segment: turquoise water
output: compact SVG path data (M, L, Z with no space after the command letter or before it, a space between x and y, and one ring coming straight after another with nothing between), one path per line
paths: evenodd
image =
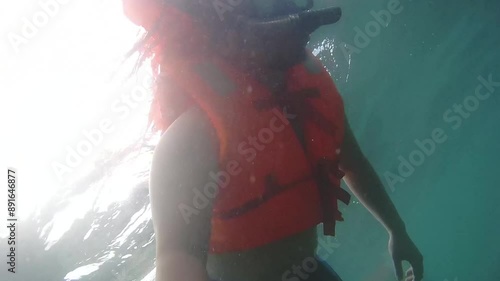
M406 223L408 230L424 255L425 263L425 281L500 281L499 208L500 184L497 158L500 154L499 106L500 102L500 87L482 88L482 100L474 98L476 89L481 83L478 77L500 81L500 56L499 52L500 4L494 1L466 1L450 2L402 0L384 26L377 22L372 13L388 9L389 0L370 1L345 1L340 3L343 10L343 19L335 26L322 28L314 34L310 47L322 59L335 80L344 100L348 117L363 150L377 171ZM117 156L74 185L68 192L59 194L38 214L23 224L20 236L22 255L16 280L151 280L154 267L154 237L150 213L147 183L151 148L145 148L140 158ZM381 226L356 199L343 210L346 221L339 224L334 250L327 260L346 281L394 281L392 263L387 250L387 234ZM58 210L66 210L79 204L87 207L67 226L58 222L69 220ZM109 203L109 198L121 193L116 187L133 189L127 200ZM362 43L357 40L358 28L364 31L366 26L372 29ZM400 164L407 161L413 167L408 171L399 171ZM435 144L423 149L415 142L429 143L428 138ZM455 105L464 104L464 113L457 113ZM318 1L318 7L331 5L331 1ZM399 177L399 181L387 180L388 175Z
M350 64L342 54L342 42L354 45L355 27L365 28L366 24L374 20L369 11L387 9L387 1L344 3L344 20L336 26L323 29L315 38L319 43L326 37L339 44L333 48L334 62L329 48L318 53L324 57L344 98L349 119L362 148L385 183L389 193L405 220L409 231L424 255L426 280L500 280L500 244L498 240L500 229L497 218L500 214L498 203L500 196L497 159L500 154L499 106L500 102L500 87L494 88L491 96L475 105L473 99L479 76L486 78L492 74L492 81L500 81L500 56L498 49L500 38L498 34L500 5L494 1L461 1L444 3L439 1L402 1L400 14L392 15L392 21L358 53L352 54ZM345 280L391 280L392 266L387 251L387 236L384 230L359 203L345 208L346 222L339 225L338 242L340 246L329 260ZM430 139L434 129L441 129L447 137L445 141L436 145L435 151L425 158L403 182L396 182L391 190L384 176L387 171L398 175L399 156L409 160L410 154L419 149L414 140ZM464 107L465 116L455 112L453 106L465 102L470 107ZM448 119L442 117L449 109Z

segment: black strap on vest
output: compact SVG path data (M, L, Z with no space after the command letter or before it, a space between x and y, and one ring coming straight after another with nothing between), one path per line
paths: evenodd
M350 194L340 187L333 184L331 177L333 176L338 179L343 177L344 173L338 169L338 162L324 158L315 163L313 175L286 185L279 185L273 175L266 175L265 191L261 197L249 201L241 206L217 215L219 218L226 219L234 218L242 215L258 207L275 196L298 185L300 183L313 179L317 182L321 204L325 235L334 235L336 219L339 215L337 199L348 205L350 200ZM253 105L259 111L270 110L277 106L283 106L290 109L298 115L298 120L291 120L290 121L299 140L302 144L305 154L305 137L302 128L307 117L325 132L333 136L337 130L331 122L313 108L305 99L321 97L318 89L312 88L294 93L287 93L280 95L273 96L272 98L260 100L254 100ZM295 124L291 121L296 121Z
M324 235L328 235L335 236L336 215L340 216L336 199L337 199L348 205L350 201L350 194L339 186L335 186L330 178L332 175L336 178L342 178L345 174L338 169L338 162L324 158L318 161L315 171L315 175L320 195L321 205L323 213L323 227Z
M241 206L217 215L216 216L222 219L231 219L243 215L248 212L258 207L279 194L295 187L301 183L306 182L313 177L308 177L296 181L286 185L278 185L275 178L271 175L267 175L265 181L265 190L261 197L249 201Z

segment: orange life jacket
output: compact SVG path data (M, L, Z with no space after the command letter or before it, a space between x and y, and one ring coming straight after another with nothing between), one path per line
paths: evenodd
M251 249L303 231L323 222L325 234L334 235L335 220L343 220L337 206L338 198L348 205L350 195L340 188L340 180L343 174L338 168L339 154L344 132L344 114L342 100L331 78L319 61L311 55L306 62L289 69L287 91L277 98L265 86L226 63L213 57L201 57L189 59L174 68L162 67L162 75L170 79L207 113L217 133L219 141L219 171L214 171L219 187L213 210L210 250L214 253Z
M341 98L331 78L319 60L310 54L305 62L290 69L287 73L287 85L284 93L272 94L268 88L251 77L214 55L195 55L159 61L161 78L173 83L182 94L158 91L155 95L156 107L155 124L164 130L183 112L195 103L205 111L216 131L219 142L219 171L213 171L219 185L214 202L210 243L210 252L215 253L247 250L276 241L323 223L325 235L334 235L336 221L342 220L337 204L337 199L349 204L350 195L339 186L343 174L338 168L339 155L344 133L344 110Z

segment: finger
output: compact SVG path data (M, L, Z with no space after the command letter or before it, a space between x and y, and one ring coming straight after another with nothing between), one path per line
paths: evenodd
M399 259L393 259L395 269L396 273L397 280L399 281L403 280L403 274L402 261Z
M424 268L423 265L423 259L421 256L414 261L410 262L411 266L412 266L415 277L415 280L419 281L423 279Z
M411 266L406 272L406 277L413 277L414 275L413 269Z
M415 277L413 273L413 269L411 266L410 269L409 268L406 272L406 277L405 281L415 281Z

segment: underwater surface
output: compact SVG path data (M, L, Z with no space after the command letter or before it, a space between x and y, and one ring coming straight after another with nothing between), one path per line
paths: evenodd
M344 100L348 118L362 149L377 171L405 222L409 232L424 256L426 281L500 281L500 207L500 172L498 160L500 153L500 1L418 1L414 0L338 1L317 1L316 8L337 4L343 8L343 18L337 24L319 29L312 37L310 47L322 60L334 79ZM148 193L148 173L153 145L148 143L139 153L111 155L91 172L55 196L42 208L22 224L18 239L22 241L18 271L13 278L2 269L2 280L92 280L96 281L127 280L154 281L155 244ZM392 261L387 250L388 236L383 228L353 196L351 205L342 207L345 221L337 225L337 234L327 260L345 281L395 281ZM6 239L0 239L3 248Z

